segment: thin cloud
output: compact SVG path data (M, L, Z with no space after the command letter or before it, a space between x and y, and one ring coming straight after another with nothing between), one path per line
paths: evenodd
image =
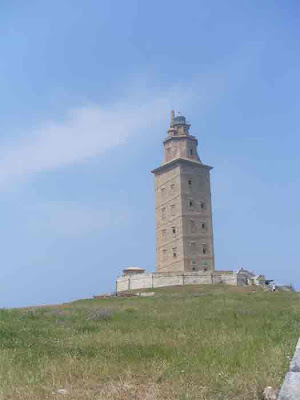
M0 187L36 174L40 172L52 170L67 165L84 162L89 159L97 156L114 147L126 142L130 136L136 136L145 126L145 121L149 120L151 114L151 126L167 116L165 111L169 110L174 93L148 100L136 102L129 99L113 106L108 109L97 105L93 105L69 110L62 122L49 121L33 132L28 132L27 138L9 147L0 146L0 151L2 155L0 162Z

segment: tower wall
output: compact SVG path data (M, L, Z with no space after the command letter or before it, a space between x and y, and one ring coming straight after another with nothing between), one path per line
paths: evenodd
M190 126L183 116L174 117L172 112L171 126L168 132L168 137L164 140L165 154L163 165L151 172L155 173L156 207L156 227L157 259L157 272L162 273L209 272L214 270L214 259L212 213L210 182L210 167L202 164L197 152L197 139L188 133Z
M199 157L197 153L197 140L192 136L173 136L167 138L164 142L165 150L165 154L164 163L167 163L177 158L185 158L200 161Z
M182 237L184 252L184 271L187 272L202 271L202 272L214 270L214 256L213 237L212 210L210 184L210 168L201 164L192 165L189 163L182 163L181 168L182 228Z
M156 230L157 252L157 269L159 273L172 272L184 272L184 251L182 237L182 217L181 174L180 165L167 167L163 172L157 174L155 182L156 198Z

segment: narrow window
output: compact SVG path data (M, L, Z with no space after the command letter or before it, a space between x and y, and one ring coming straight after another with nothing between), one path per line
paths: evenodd
M192 180L188 180L188 184L191 188L192 184Z
M176 237L176 227L172 227L172 233L173 237Z
M200 206L201 208L201 210L205 210L206 207L205 202L201 202Z
M166 215L166 209L164 206L161 210L161 213L162 219L165 219Z
M175 216L176 212L176 208L174 204L172 205L171 206L171 215L174 216Z
M173 257L174 258L178 257L177 256L177 247L175 247L172 249Z
M189 210L193 210L193 201L191 200L188 201L188 206Z
M170 187L170 191L173 192L174 192L175 188L175 184L171 184Z
M189 150L189 155L192 156L193 154L193 149L191 147Z
M208 248L206 244L202 244L202 254L207 254L208 252Z
M207 227L205 222L202 222L201 225L202 230L206 230Z

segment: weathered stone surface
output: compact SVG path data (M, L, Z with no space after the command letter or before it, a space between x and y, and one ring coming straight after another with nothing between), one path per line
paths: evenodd
M278 390L273 388L269 386L270 387L266 387L263 393L264 399L265 400L277 400L278 396Z
M157 288L161 287L172 286L196 284L211 284L222 283L237 286L239 281L237 279L238 275L229 270L227 273L220 271L216 271L212 272L208 271L206 272L195 272L179 274L163 274L151 273L139 274L118 278L116 282L116 289L117 293L135 289Z
M296 372L290 372L286 375L284 383L281 389L278 400L299 400L300 398L300 373Z
M198 140L189 133L190 125L183 116L177 116L172 120L168 135L164 141L165 157L162 165L151 172L155 173L156 207L157 264L157 272L161 274L214 271L214 257L210 174L211 167L201 163L197 150Z
M290 372L300 372L300 348L297 348L293 358L290 365ZM299 397L300 399L300 396Z

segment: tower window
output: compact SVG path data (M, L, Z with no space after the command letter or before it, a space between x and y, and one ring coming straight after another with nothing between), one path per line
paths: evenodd
M176 227L172 227L172 232L174 238L176 235Z
M174 258L178 257L177 256L177 247L175 247L172 249L173 257Z
M193 208L193 201L191 200L189 200L188 203L189 210L192 210Z
M188 180L188 184L191 188L192 184L192 180Z
M205 222L202 222L201 225L202 230L206 230L207 227Z
M191 147L189 150L189 155L192 156L193 154L193 149Z
M161 209L161 213L162 219L165 219L166 215L166 207L164 207Z
M206 244L202 244L202 254L207 254L208 252L208 246Z
M171 192L174 192L175 188L175 184L171 184L170 187Z
M174 216L175 216L176 212L176 208L174 203L172 206L171 204L171 215Z
M200 203L201 210L205 210L206 209L206 205L205 202L201 202L201 205Z

